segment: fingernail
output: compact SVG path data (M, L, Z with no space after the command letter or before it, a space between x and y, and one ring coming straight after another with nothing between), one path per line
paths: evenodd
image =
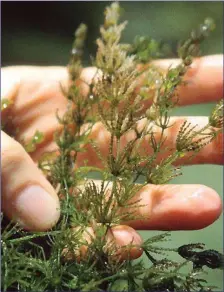
M22 190L17 196L14 203L15 211L15 219L25 228L32 230L38 230L42 231L51 228L57 221L59 217L60 212L59 207L59 201L53 197L40 186L36 185L31 185Z

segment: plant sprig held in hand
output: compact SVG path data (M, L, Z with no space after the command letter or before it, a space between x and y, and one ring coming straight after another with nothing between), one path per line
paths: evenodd
M43 233L27 233L12 223L2 229L2 291L73 291L211 291L200 275L203 271L202 259L195 253L190 257L188 247L184 247L185 262L176 262L168 260L167 252L179 252L179 249L160 248L157 244L168 240L169 233L165 233L149 238L140 246L129 245L124 247L126 254L131 253L131 248L141 248L149 259L149 265L144 267L143 262L133 263L129 255L125 260L121 255L121 247L117 246L113 236L108 240L114 226L138 218L136 210L142 206L141 200L135 200L135 195L147 184L165 184L182 172L172 164L185 155L194 154L217 137L222 130L223 122L223 102L219 103L211 114L207 125L201 129L186 122L180 127L174 149L170 149L166 144L165 130L173 126L170 120L172 110L178 103L177 88L184 82L183 78L194 58L198 53L200 44L214 28L212 20L208 19L179 47L178 52L181 62L175 67L170 69L165 73L155 66L146 63L159 55L159 46L156 41L139 36L133 44L121 44L122 33L128 22L119 23L120 7L116 1L106 8L104 24L100 29L100 36L97 40L97 52L92 64L96 67L96 72L91 82L87 84L88 92L84 94L81 85L82 57L87 31L86 25L81 24L75 33L75 37L68 66L69 80L69 88L60 87L68 102L67 110L63 116L56 115L62 128L54 135L58 150L53 153L45 153L39 161L39 165L53 186L57 189L61 204L61 216L59 222L51 231ZM91 139L91 131L97 122L102 123L108 132L110 138L105 155L95 141ZM91 145L103 168L91 167L91 161L86 161L77 169L77 158L88 149L87 145ZM38 132L28 145L31 152L42 139L42 133ZM181 269L188 263L195 261L197 255L197 270L193 269L188 273L184 274ZM204 252L203 264L214 261L214 253ZM100 183L90 179L92 170L98 172L102 179ZM149 96L150 91L151 106L145 109L144 102ZM143 141L147 141L151 155L142 147ZM165 151L169 151L169 155L161 160L160 155ZM126 142L125 138L128 133L132 133L132 139ZM219 269L223 265L222 256L218 254L220 261ZM8 105L4 100L3 109Z

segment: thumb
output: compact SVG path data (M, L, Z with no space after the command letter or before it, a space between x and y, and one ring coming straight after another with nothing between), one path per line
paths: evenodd
M5 214L10 218L17 221L19 223L26 229L39 231L43 231L50 228L58 221L60 213L59 208L59 200L53 188L20 144L10 137L1 130L1 170L2 172L1 177L2 181L1 185L2 191L2 207Z

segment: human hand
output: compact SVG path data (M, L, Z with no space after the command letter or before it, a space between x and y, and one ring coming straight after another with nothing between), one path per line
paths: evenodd
M55 150L56 145L53 140L53 134L59 126L55 114L56 110L59 109L59 116L65 112L67 102L60 90L59 82L66 86L68 85L68 76L66 68L60 67L44 67L20 66L2 68L2 98L9 98L14 102L10 110L2 115L2 119L6 120L8 116L12 116L11 124L8 129L9 133L13 133L18 141L29 141L37 129L43 133L45 138L30 158L20 144L3 132L1 132L2 146L1 150L2 158L2 207L7 216L18 221L26 228L32 230L44 230L53 226L57 221L60 215L58 198L55 191L35 164L44 152ZM138 207L138 213L146 217L145 221L139 220L130 222L126 225L117 226L112 229L113 235L119 245L126 245L131 242L136 245L141 244L141 239L134 229L186 230L203 228L212 223L218 218L221 212L221 199L215 191L205 186L199 185L146 185L136 196L144 207ZM193 81L186 86L179 88L180 100L180 105L217 101L223 94L223 56L209 56L196 60L187 74L186 79ZM177 162L182 165L186 164L211 163L219 164L223 163L222 135L204 148L191 161L186 157ZM167 142L173 147L181 124L185 119L190 120L201 127L207 123L207 117L174 117L171 122L175 121L175 125L166 130ZM109 138L109 134L101 123L96 123L92 130L91 136L99 146L102 154L106 155ZM78 164L81 165L84 160L88 158L90 165L102 166L89 145L87 151L79 155ZM95 68L85 68L82 73L82 77L87 83L91 81L95 72ZM166 69L170 63L175 64L178 60L163 60L154 63ZM142 252L134 248L131 254L136 259ZM124 144L131 138L133 133L129 132L123 142ZM85 92L89 87L81 83L82 90ZM19 128L19 132L15 134L15 128ZM144 148L149 148L145 141Z

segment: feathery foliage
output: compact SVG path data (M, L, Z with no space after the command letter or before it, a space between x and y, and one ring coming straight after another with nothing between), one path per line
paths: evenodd
M82 23L76 31L68 68L70 80L69 88L60 87L68 103L67 110L63 116L57 116L62 129L55 134L58 151L51 153L45 153L39 162L39 166L59 194L61 206L61 218L53 229L47 232L31 233L21 230L17 225L7 222L6 217L2 218L2 291L189 291L213 291L201 277L203 266L214 268L223 268L223 256L216 251L205 250L199 254L186 245L181 248L167 249L158 245L168 239L169 233L163 233L148 239L140 246L131 245L123 247L128 255L132 248L142 248L149 260L148 266L144 266L142 262L134 263L128 256L126 260L121 259L121 248L116 243L113 237L108 242L108 235L113 233L113 227L130 220L145 218L137 216L137 209L143 205L136 195L147 184L163 184L168 182L174 177L181 174L180 169L173 166L176 160L186 155L193 155L214 139L222 131L223 121L223 103L219 103L211 114L207 125L201 129L186 122L181 126L173 150L166 145L166 130L173 126L170 121L171 111L178 104L177 87L184 82L183 78L194 58L199 52L199 45L214 27L212 20L208 19L181 44L177 52L181 60L180 64L164 73L158 68L147 63L162 54L162 45L147 37L137 37L132 45L119 42L127 22L119 23L120 9L118 2L106 7L104 24L100 29L100 36L97 40L98 48L93 63L97 70L91 82L87 84L80 76L82 69L82 55L87 32L86 26ZM91 134L96 125L103 125L108 133L108 146L104 153ZM82 166L77 168L77 159L90 148L93 150L102 168L92 166L90 161L84 161ZM33 138L26 146L28 152L34 151L43 138L41 132L36 132ZM168 260L169 252L177 252L186 260L178 262ZM88 178L92 170L98 172L102 179L100 183ZM195 263L189 273L183 273L182 268L191 262ZM80 85L83 82L89 91L84 95ZM144 103L151 98L151 106L146 108ZM159 158L163 152L169 153L164 159ZM7 102L3 101L2 110L7 107ZM141 184L136 184L139 178L145 181ZM127 140L126 135L132 137Z

